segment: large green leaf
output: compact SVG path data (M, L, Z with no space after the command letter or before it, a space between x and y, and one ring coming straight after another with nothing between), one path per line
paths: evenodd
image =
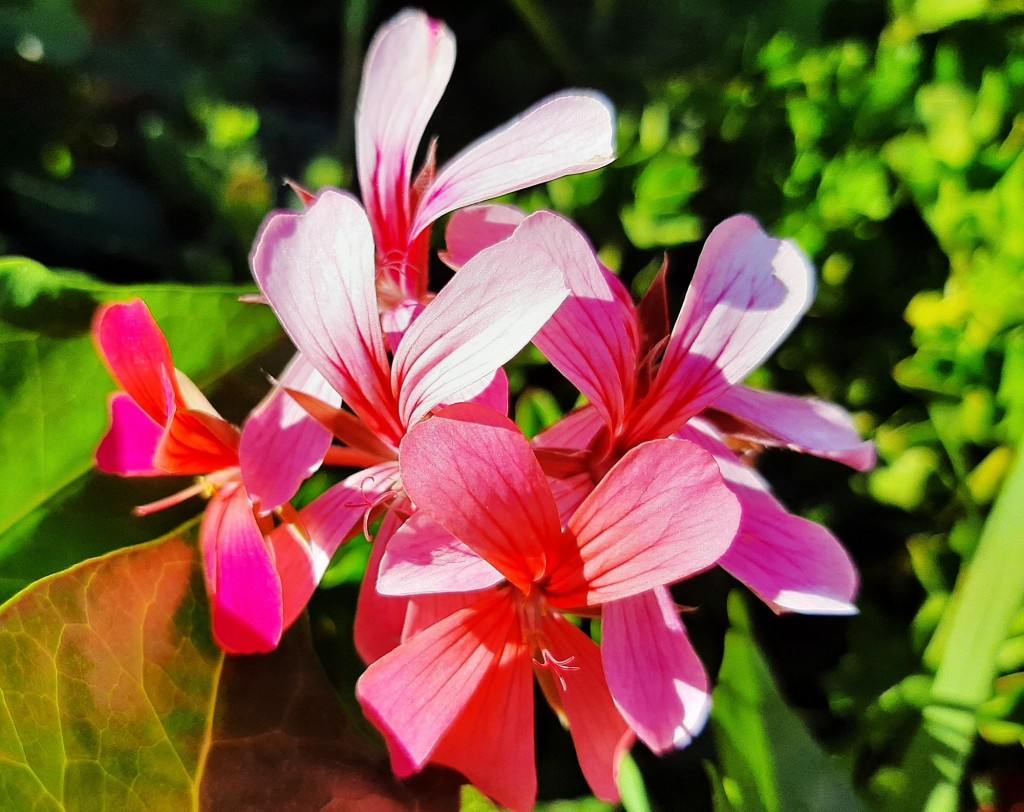
M190 810L259 809L290 810L329 809L343 811L457 810L457 787L447 775L428 775L405 787L392 778L379 753L353 733L301 627L290 631L276 653L251 657L225 657L210 639L208 610L196 548L188 535L178 535L88 561L34 585L0 608L0 810Z
M786 703L772 677L768 665L753 639L746 610L738 593L733 593L728 602L732 629L727 633L724 657L713 699L712 723L721 760L722 784L734 808L750 812L784 812L828 810L832 812L859 812L862 807L844 775L812 737L801 719Z
M100 303L142 296L168 337L177 365L204 388L263 352L281 337L271 310L238 302L241 289L158 286L127 288L100 284L79 274L54 272L24 258L0 259L0 448L0 482L0 601L37 578L62 569L89 556L159 535L182 520L181 514L142 522L130 519L130 507L171 492L174 482L138 483L91 476L93 454L107 424L106 398L115 386L98 357L89 330L95 309Z

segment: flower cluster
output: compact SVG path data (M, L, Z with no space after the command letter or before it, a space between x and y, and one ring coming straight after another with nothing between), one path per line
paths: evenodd
M709 710L709 681L674 604L669 586L719 564L779 612L852 613L858 578L847 554L827 529L787 513L744 457L752 447L783 446L866 469L875 458L840 408L824 402L755 390L741 383L787 335L813 299L813 268L794 244L769 237L747 215L728 219L710 234L675 326L670 325L664 269L638 306L577 227L555 213L479 203L519 189L608 164L614 157L614 113L596 93L570 91L553 95L437 168L433 143L418 174L411 172L424 130L453 70L455 46L449 29L420 12L405 11L379 30L368 52L357 111L357 167L363 201L335 189L301 194L305 211L271 213L250 256L254 279L298 353L240 430L221 418L193 384L174 368L167 342L141 301L104 307L94 325L100 350L123 391L112 397L112 427L96 454L100 469L125 476L194 475L198 484L141 511L154 510L201 493L209 498L200 538L216 640L232 654L271 651L305 606L338 547L375 522L373 551L359 599L355 642L368 667L356 687L360 703L387 740L395 773L409 776L431 762L452 767L505 807L526 811L534 803L533 679L571 733L584 774L598 797L615 800L620 757L638 738L657 753L683 746L702 728ZM587 402L531 441L508 418L509 388L502 366L532 341ZM289 505L302 482L325 462L352 472L300 511ZM431 225L450 213L441 258L456 274L437 294L428 289ZM580 628L579 619L601 622L601 646Z

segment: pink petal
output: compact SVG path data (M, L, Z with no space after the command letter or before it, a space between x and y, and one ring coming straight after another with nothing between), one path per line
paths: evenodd
M542 631L552 657L566 665L550 664L545 667L553 670L553 682L565 712L582 771L595 795L602 800L613 803L619 802L618 773L622 758L632 745L634 737L614 703L607 684L598 647L589 637L557 614L548 614L542 620ZM539 677L543 673L537 668Z
M695 735L703 729L710 711L711 699L707 675L687 636L669 591L662 587L625 599L605 604L602 609L602 659L608 684L617 706L631 727L651 750L659 754L687 746Z
M214 636L225 651L235 654L266 652L276 648L282 633L282 588L271 553L254 516L252 506L243 487L229 486L218 493L209 503L201 526L200 541L206 566L206 578L210 600Z
M588 495L594 490L595 484L589 472L561 479L549 479L549 483L558 508L562 526L565 527Z
M389 540L381 566L376 588L381 594L395 596L474 591L494 586L504 580L504 576L472 550L431 519L422 511L417 511Z
M438 745L431 761L457 769L478 789L504 808L517 812L528 812L535 807L537 784L534 747L533 683L530 654L517 627L513 629L500 652L497 663L487 674L459 717Z
M401 750L405 760L416 770L421 769L431 757L442 738L457 720L490 673L498 668L505 648L521 635L515 609L509 589L488 592L473 606L455 613L417 635L370 665L357 683L356 694L368 718L388 736L390 742Z
M463 150L443 167L420 201L411 232L417 234L445 213L560 177L596 169L611 162L615 154L614 112L609 102L597 94L576 90L553 95Z
M458 270L481 251L511 236L515 229L527 216L525 212L515 206L503 204L486 204L460 209L454 212L448 220L445 234L446 250L439 253L439 258L454 270Z
M409 598L380 595L377 589L378 575L381 561L387 549L387 544L401 522L396 512L389 511L384 517L372 544L370 557L359 593L353 631L356 650L365 663L370 664L396 648L403 641L410 611Z
M586 396L613 430L619 427L631 402L639 340L634 312L615 296L588 241L572 224L552 213L542 211L528 217L517 229L517 235L535 240L545 248L554 263L564 274L571 294L533 341L558 370Z
M754 389L744 386L735 386L722 393L712 404L713 410L723 412L741 421L743 425L730 428L730 434L765 445L779 445L798 451L838 461L860 471L870 470L875 465L876 451L873 442L862 440L847 412L835 404L814 398L805 398Z
M377 307L373 243L368 222L358 203L347 194L328 189L302 214L279 212L271 215L264 224L250 260L255 278L294 344L343 397L346 403L368 424L397 443L401 432L390 384L389 369Z
M509 409L509 385L508 378L503 369L499 368L490 376L459 392L454 394L449 402L438 404L434 409L439 410L448 406L464 402L468 402L494 410L503 415L508 415Z
M718 563L750 588L776 612L797 612L807 614L854 614L857 610L853 603L858 590L858 574L847 552L828 530L813 522L792 515L771 496L769 486L757 472L742 463L724 444L713 428L701 419L695 419L679 434L713 453L728 484L740 500L742 517L737 537Z
M408 231L412 214L409 196L413 167L418 147L428 122L450 78L455 58L455 39L445 25L420 11L408 9L400 13L379 29L368 49L356 110L356 158L360 188L381 249L405 249L414 235Z
M402 632L401 641L407 640L445 618L461 610L475 605L482 597L476 592L462 592L460 593L444 593L420 595L407 600L408 607Z
M93 332L102 354L117 382L134 401L157 423L166 425L173 411L177 393L175 382L176 376L168 344L144 302L137 299L130 302L105 305L98 310L94 321Z
M770 495L751 489L736 489L744 512L738 536L718 564L745 584L776 612L795 612L805 614L840 615L856 614L855 600L858 589L857 571L847 552L830 532L818 524L790 514Z
M311 542L318 583L338 547L362 531L362 520L378 502L380 497L392 490L397 480L399 471L397 462L387 462L356 472L326 491L299 512L301 523Z
M281 584L282 598L282 627L286 630L293 624L305 608L322 575L316 562L313 549L308 540L303 537L299 528L294 525L285 523L276 528L266 538L272 548L275 564Z
M737 500L725 483L713 456L694 444L679 440L650 441L630 451L614 466L568 522L567 534L577 542L562 553L562 559L553 567L547 593L553 605L566 609L621 599L688 577L713 565L727 549L739 526L740 510Z
M248 417L242 431L239 449L239 457L243 480L252 499L263 513L275 510L294 496L302 482L320 467L332 440L331 432L309 415L284 389L289 388L304 392L337 408L341 406L341 399L330 385L300 353L296 355L282 373L279 383Z
M410 427L440 403L452 402L452 397L487 378L523 348L565 300L567 293L561 269L534 238L517 234L479 254L448 283L406 333L394 357L392 379L404 424Z
M480 555L516 585L527 592L531 583L545 571L545 546L557 543L561 531L556 506L543 474L525 438L511 421L494 411L464 403L449 408L414 428L403 441L400 453L402 478L406 491L417 507Z
M814 271L808 259L793 242L769 238L753 218L742 214L726 220L712 231L701 254L697 269L650 392L639 406L628 435L631 443L672 434L686 421L759 366L792 329L814 297Z
M592 405L585 405L569 413L557 423L535 436L532 441L534 445L543 448L557 448L582 450L589 449L604 425L601 415Z
M111 425L96 451L96 466L103 472L127 476L166 476L167 472L154 467L153 460L164 431L163 426L157 423L126 393L117 393L110 398Z
M423 303L415 299L406 299L400 303L383 311L381 315L381 323L388 340L388 346L393 349L398 347L405 333L414 320L421 314L425 307Z

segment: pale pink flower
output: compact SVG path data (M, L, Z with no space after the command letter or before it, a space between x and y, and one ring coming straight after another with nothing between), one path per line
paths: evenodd
M608 164L614 157L614 114L609 101L590 91L571 90L552 95L460 152L439 169L435 169L433 143L415 181L411 173L427 124L449 81L455 60L455 39L445 24L411 8L400 13L378 31L368 49L356 110L356 161L361 193L375 239L378 268L377 284L387 332L401 332L401 327L428 298L427 264L431 224L448 212L566 175L589 171Z
M724 483L712 456L689 441L645 442L624 456L563 524L553 494L527 440L507 417L474 404L451 406L413 429L401 444L403 485L418 510L393 536L384 555L378 589L388 595L417 595L411 629L400 646L371 664L356 687L367 715L385 732L397 774L408 775L431 761L458 769L481 790L513 810L531 810L535 799L531 670L536 674L549 701L567 720L583 771L596 796L618 800L617 775L620 758L634 739L610 695L598 647L562 614L595 615L603 608L711 567L731 542L739 521L739 504ZM657 677L665 665L656 657L634 660L629 679L637 683ZM622 617L624 632L643 650L648 630L638 617Z
M220 417L195 385L174 367L167 341L144 303L138 300L101 307L94 324L94 334L103 357L123 391L111 397L112 424L95 455L100 470L125 476L199 475L196 485L138 511L144 513L168 507L194 495L203 494L211 498L199 531L215 639L229 653L247 653L272 650L298 613L291 608L295 583L281 574L266 536L274 526L274 513L287 521L295 514L288 503L304 480L320 466L332 436L278 388L251 412L241 431ZM281 376L282 384L331 401L333 394L320 375L297 356Z
M349 410L342 410L296 393L296 399L334 433L344 446L331 450L327 461L363 468L321 496L300 514L314 553L309 561L296 560L311 594L336 550L376 503L400 498L397 463L400 444L407 431L438 406L481 397L507 411L507 389L496 391L490 385L501 366L525 346L568 296L560 269L539 244L514 235L480 253L422 310L390 357L378 312L373 238L367 217L353 197L330 189L320 194L304 213L280 212L271 216L264 225L251 258L255 279L297 348L341 396ZM370 660L382 653L380 623L361 611L356 633L361 655ZM371 569L364 602L375 602Z

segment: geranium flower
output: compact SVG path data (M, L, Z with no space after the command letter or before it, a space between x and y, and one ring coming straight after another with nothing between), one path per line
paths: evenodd
M362 468L302 511L302 524L316 552L312 560L295 562L311 594L334 552L379 500L399 498L398 461L400 443L410 428L439 406L481 397L507 411L507 391L488 387L498 369L526 345L569 295L557 264L537 241L522 239L516 234L478 254L422 311L389 358L378 309L373 241L369 221L356 199L331 189L320 194L304 213L283 212L272 215L264 225L251 258L254 277L294 344L345 401L346 411L294 392L297 400L334 432L342 447L331 450L330 461ZM379 641L388 637L374 616L361 610L356 628L360 652L367 660L383 654ZM377 600L371 581L361 600L372 603ZM540 229L570 227L561 220Z
M455 596L436 604L429 598L413 602L421 612L404 643L369 666L356 687L366 713L386 734L397 774L408 775L431 761L453 767L500 803L514 810L531 810L535 799L531 670L537 675L548 701L567 719L583 771L596 796L617 801L617 765L634 738L609 693L599 650L564 614L594 615L608 605L682 579L713 565L732 540L739 521L738 502L725 485L711 455L687 441L657 441L640 445L622 458L562 525L553 494L527 440L507 417L473 403L447 408L411 430L402 443L401 468L405 489L418 510L392 537L382 563L378 589L385 594ZM665 664L658 657L615 663L636 682L655 678ZM641 642L649 632L643 623L627 622L627 634Z
M96 316L93 332L102 355L123 392L115 393L110 402L112 422L96 453L99 470L124 476L198 475L197 484L159 502L137 509L141 514L165 508L199 493L210 498L201 527L200 540L215 637L222 648L232 653L264 652L276 648L282 633L298 615L290 598L295 586L277 569L274 550L266 537L274 526L273 513L287 521L295 514L288 503L302 482L319 467L331 441L331 435L277 387L253 410L240 431L219 416L196 386L174 367L168 343L142 300L103 306ZM314 369L297 356L281 375L281 384L332 401L334 392ZM290 535L288 539L301 545L300 536ZM294 554L309 555L300 548Z
M463 207L566 175L594 170L613 161L615 141L614 113L609 102L594 92L575 90L554 94L469 146L436 170L433 143L415 181L411 172L428 122L447 85L454 65L456 41L444 23L411 8L398 14L377 32L367 52L356 112L356 164L362 196L374 236L378 269L377 285L387 332L400 332L428 298L428 253L431 224L443 215Z
M771 495L768 485L736 457L729 446L778 445L840 461L862 470L874 464L874 446L861 440L843 409L819 400L758 391L741 385L792 329L813 298L813 267L794 244L768 237L751 217L737 215L717 227L708 238L676 324L670 334L663 272L637 308L618 279L601 266L583 234L561 231L562 266L573 294L534 341L550 360L590 401L535 440L544 469L559 481L555 487L563 513L568 515L618 459L641 443L659 438L684 437L712 451L744 509L740 533L718 564L749 586L776 611L843 614L852 612L858 577L848 554L826 529L789 514ZM641 614L652 619L650 646L675 647L678 677L669 683L643 682L646 695L612 667L607 668L613 695L643 741L658 752L686 743L709 709L708 682L671 606L664 591L604 608L604 655L637 646L619 633L623 618ZM446 261L456 267L524 221L522 213L509 206L481 206L455 214L448 225ZM658 698L675 690L680 698L676 717L650 713Z

